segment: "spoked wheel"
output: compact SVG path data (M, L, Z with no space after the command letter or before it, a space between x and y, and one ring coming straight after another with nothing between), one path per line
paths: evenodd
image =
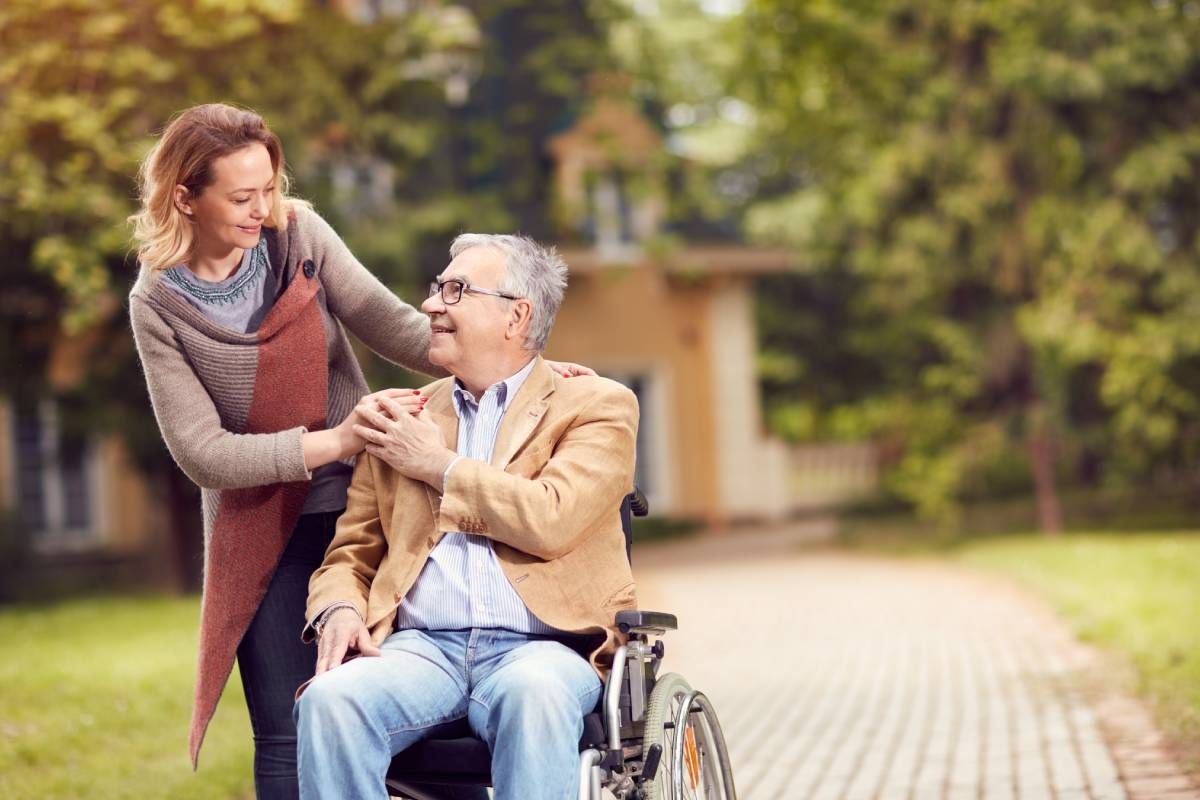
M710 703L704 695L693 690L682 676L669 672L658 679L648 701L645 728L645 748L647 752L654 745L661 746L661 758L653 779L645 782L642 787L643 796L649 800L737 800L732 773L722 730Z

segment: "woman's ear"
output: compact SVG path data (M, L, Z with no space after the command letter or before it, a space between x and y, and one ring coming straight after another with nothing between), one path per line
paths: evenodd
M183 215L190 218L193 214L193 209L190 201L191 195L187 188L181 184L175 186L173 199L176 207Z

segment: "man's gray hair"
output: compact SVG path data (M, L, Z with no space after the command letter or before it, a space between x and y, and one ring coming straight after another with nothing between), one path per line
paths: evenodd
M476 247L490 247L503 252L506 257L506 274L498 290L529 300L532 307L530 324L524 345L525 349L539 352L544 349L567 284L567 265L555 247L544 247L529 237L518 235L464 233L454 239L450 248L450 255L452 259L468 249Z

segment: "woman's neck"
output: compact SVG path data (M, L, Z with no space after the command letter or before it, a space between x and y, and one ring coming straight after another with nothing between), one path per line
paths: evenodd
M206 248L200 243L198 243L187 266L197 277L210 282L219 282L227 279L237 270L241 263L244 253L240 248L226 249L222 247L218 247L215 253L212 248Z

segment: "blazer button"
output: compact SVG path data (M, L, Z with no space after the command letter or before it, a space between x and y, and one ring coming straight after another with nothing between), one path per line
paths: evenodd
M305 276L310 279L315 275L315 263L310 259L306 259L302 265L303 271Z

